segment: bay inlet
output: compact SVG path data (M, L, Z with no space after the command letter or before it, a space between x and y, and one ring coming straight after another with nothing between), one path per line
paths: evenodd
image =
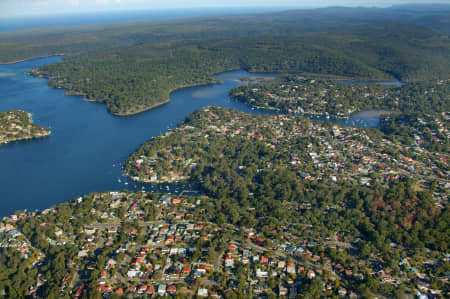
M34 122L52 130L52 135L42 139L0 145L0 216L6 216L17 210L43 209L90 192L127 189L166 192L179 192L196 188L182 183L166 185L141 185L123 176L122 165L127 156L144 142L176 126L190 113L208 105L216 105L253 113L274 113L262 110L255 110L244 104L230 99L228 94L231 89L242 84L238 79L251 76L264 77L273 77L273 74L254 74L241 70L222 73L215 76L223 82L218 84L179 89L170 94L170 102L151 110L129 117L120 117L109 114L103 104L82 101L82 96L72 96L64 95L64 90L48 88L46 79L31 77L26 72L39 66L60 61L61 57L47 57L6 65L0 65L0 111L19 109L32 113ZM378 126L379 114L359 112L347 120L330 120L345 125L368 127Z

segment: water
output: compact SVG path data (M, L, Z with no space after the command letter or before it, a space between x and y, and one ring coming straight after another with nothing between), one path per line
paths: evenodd
M347 80L335 80L342 83L359 84L379 84L389 86L400 87L405 84L404 83L399 81L383 81L379 82L367 81Z
M52 130L52 135L45 138L0 145L0 216L8 215L19 209L42 209L90 192L98 192L124 189L169 192L180 192L185 189L195 189L195 186L186 186L182 183L166 185L141 185L130 180L123 176L121 167L125 158L140 145L153 137L175 127L190 113L208 105L215 105L255 113L272 113L267 111L254 110L245 104L229 99L228 92L241 84L237 79L250 76L273 77L273 74L251 74L243 70L223 73L216 76L224 83L212 85L181 89L172 93L170 102L153 110L129 117L116 117L108 113L104 105L84 101L78 96L65 96L63 90L49 88L45 79L31 77L25 74L26 71L44 64L58 62L61 57L49 57L8 65L0 65L0 111L15 109L21 109L32 113L34 122ZM376 121L376 113L362 112L359 119L357 114L347 121L349 125L374 126L371 116ZM369 113L368 124L363 120ZM345 124L344 120L337 121Z
M233 108L248 112L253 111L244 104L229 99L228 94L230 89L239 85L235 79L251 75L244 71L225 73L218 76L225 83L216 85L182 89L171 94L171 102L165 105L132 117L115 117L107 112L104 105L86 102L80 96L65 96L63 90L49 88L45 79L35 78L24 74L27 70L42 65L59 61L60 57L51 57L22 62L10 65L0 65L0 110L21 109L32 113L35 123L52 129L52 135L46 138L8 144L0 146L0 216L8 215L18 209L26 209L31 210L45 208L83 194L96 191L131 189L141 189L142 187L122 176L121 166L126 157L145 141L176 126L186 115L207 105L215 105ZM181 191L181 185L171 185L170 192ZM152 188L166 191L165 186ZM266 77L270 74L257 74ZM152 189L147 186L146 190Z
M353 126L363 128L369 128L378 127L381 115L388 113L387 111L381 110L368 110L356 112L352 114L346 119L338 119L330 117L329 118L322 116L307 116L314 120L318 120L331 122L339 124L345 126Z

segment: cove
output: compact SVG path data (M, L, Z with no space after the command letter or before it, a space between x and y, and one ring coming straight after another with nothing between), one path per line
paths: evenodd
M104 105L82 101L82 97L64 95L64 90L48 88L46 79L36 78L26 75L26 71L39 66L60 61L60 57L48 57L7 65L0 65L0 111L15 109L25 110L32 113L34 122L51 129L52 135L46 138L0 145L0 216L5 216L24 209L30 210L43 209L90 192L128 189L178 193L184 190L196 189L195 187L183 184L157 185L141 185L126 178L122 173L122 165L126 157L146 141L174 127L190 113L208 105L215 105L255 113L272 113L267 111L253 110L245 104L230 99L228 92L242 83L237 79L250 76L265 77L277 76L272 74L251 74L242 70L222 73L215 76L224 83L182 89L172 92L169 103L138 115L127 117L117 117L108 113ZM363 126L377 126L379 117L369 113L371 117L354 115L348 120L331 120L342 124Z

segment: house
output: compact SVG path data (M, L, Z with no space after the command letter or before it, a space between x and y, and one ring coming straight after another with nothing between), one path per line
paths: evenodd
M141 285L140 287L139 285L138 292L139 294L143 294L147 289L147 285Z
M232 257L231 253L227 253L226 257L225 258L225 267L233 267L234 265L234 261Z
M183 275L189 275L189 274L191 271L191 269L187 267L184 267L181 272Z
M269 263L269 259L267 257L261 256L261 263L264 264L268 264Z
M100 275L100 279L104 280L107 279L107 272L105 271L101 271Z
M279 296L286 296L288 292L288 289L281 285L279 287Z
M291 263L288 263L287 267L286 271L287 269L287 273L294 274L296 273L295 265Z
M311 280L314 278L315 278L315 274L313 270L308 270L307 274L307 278Z
M268 272L266 271L262 271L258 268L256 271L256 274L257 278L267 278L268 276Z
M200 297L207 297L208 295L208 290L204 288L199 288L197 294Z
M235 244L230 244L228 248L228 249L233 251L237 249L237 246L233 245Z
M164 296L166 292L166 285L159 285L158 289L158 293L160 296Z
M418 291L417 290L416 294L415 294L418 299L428 299L428 296L425 294Z
M115 294L119 295L123 295L124 293L122 288L118 288L115 292Z
M88 250L85 249L78 252L78 257L86 257L88 254Z
M341 287L340 289L339 287L338 293L339 297L345 297L347 293L347 290L346 289Z
M167 288L167 293L169 293L171 295L175 295L177 290L175 285L172 285Z
M255 286L255 291L256 293L260 293L264 292L269 289L269 285L266 283L259 283L259 284Z
M81 285L77 290L75 293L75 297L80 297L83 293L84 289L84 285Z
M96 232L96 228L87 228L83 231L88 235L91 235L95 233Z
M146 293L147 295L151 295L154 294L155 290L154 286L150 285L151 286L148 286Z
M206 270L205 269L197 268L195 271L195 275L200 277L204 275L206 272Z
M107 269L112 269L116 266L117 262L113 259L109 259L106 266Z

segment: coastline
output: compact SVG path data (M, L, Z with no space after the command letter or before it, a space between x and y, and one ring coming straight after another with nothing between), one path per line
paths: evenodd
M219 84L224 82L214 77L213 76L212 82L207 83L203 83L183 85L179 87L173 89L169 91L169 97L161 102L156 103L148 106L142 106L136 107L136 109L131 111L121 112L113 112L108 109L107 110L111 115L122 117L126 117L136 115L156 108L170 102L170 94L175 91L185 88L205 86L213 84ZM72 96L70 95L79 96L83 96L83 100L88 102L101 103L95 99L91 99L87 98L85 93L78 91L68 89L62 86L49 86L50 88L61 89L65 89L64 95ZM48 77L33 73L30 70L30 74L37 77L47 79L47 80L58 79L56 78ZM214 75L214 76L218 74L223 73L221 72ZM224 71L225 72L229 71Z
M190 177L177 177L177 179L173 179L161 180L160 179L154 180L137 178L133 176L131 176L127 171L124 175L133 181L135 182L147 184L160 184L169 183L186 182L190 180Z
M18 60L8 62L0 63L0 65L9 65L24 62L30 60L45 58L60 56L64 56L66 54L62 53L58 53L60 54L57 54L41 56L32 57Z
M0 144L8 144L14 142L26 141L27 140L38 139L50 136L51 135L51 131L48 129L47 128L48 132L46 132L37 136L28 136L20 138L16 138L6 141L0 142Z
M133 110L133 112L112 112L108 110L110 113L116 116L124 117L136 115L153 109L166 104L170 102L170 94L176 91L184 88L195 87L206 86L212 84L219 84L224 82L220 80L215 78L214 79L215 82L209 83L204 84L204 83L195 84L187 85L183 85L179 87L173 89L169 91L169 98L159 103L156 103L152 105L143 107L141 108L137 108L137 110ZM86 101L91 102L96 102L95 100L85 99Z
M368 115L375 116L389 115L399 112L395 110L387 110L384 108L377 108L373 107L368 109L352 111L352 112L346 115L330 114L326 112L317 112L319 111L311 112L302 112L286 110L279 108L271 106L257 106L247 101L244 97L243 101L240 96L230 94L230 98L233 100L238 101L249 106L250 108L260 110L272 111L284 114L293 114L302 116L307 117L311 119L316 118L324 118L338 120L349 120L353 116L363 113L367 113Z
M7 110L7 111L0 113L0 121L1 125L0 132L0 144L6 144L17 141L22 141L26 140L42 138L51 135L51 129L33 123L32 117L31 113L27 112L23 110ZM23 119L26 117L28 119Z
M216 78L217 75L228 72L238 70L240 69L233 69L229 70L225 70L221 72L215 73L211 79L211 82L202 82L184 85L175 88L169 91L169 97L162 101L146 106L135 106L132 110L121 112L115 112L108 109L106 110L112 115L120 117L127 117L132 116L157 108L170 102L170 94L173 92L183 88L196 87L223 83L221 80ZM380 82L373 78L353 77L349 77L336 75L324 74L299 73L300 76L310 76L314 78L325 78L338 81L345 80L350 80L354 81L363 80L367 82ZM87 98L85 93L83 92L68 89L62 86L52 86L52 88L63 89L67 90L63 93L66 95L84 96L83 100L89 102L100 102L95 99ZM332 117L336 119L348 119L350 115L345 116L333 115L322 113L300 113L303 115L312 115L326 117ZM278 108L272 107L261 107L249 105L256 109L262 109L274 111L282 111ZM31 70L29 74L50 80L58 79L31 72L34 70ZM235 80L242 83L251 82L252 77ZM250 70L242 69L248 72L253 73L258 72L258 70ZM276 79L276 77L268 79L263 79L263 81L267 81L269 82ZM239 101L241 100L237 97L230 95L234 99ZM383 78L383 80L389 80L393 78ZM22 61L34 59L36 58L29 58ZM394 78L392 82L396 82ZM392 81L382 81L385 82L390 82ZM18 63L19 61L11 63ZM359 112L358 110L353 113ZM51 56L57 56L56 54ZM51 57L50 55L45 57ZM280 71L279 75L282 75ZM244 79L250 79L247 81Z
M112 115L122 117L132 116L158 107L166 104L170 102L170 98L163 101L149 106L145 106L132 111L133 112L113 112L109 111ZM86 101L94 102L96 101L93 101L88 100Z

